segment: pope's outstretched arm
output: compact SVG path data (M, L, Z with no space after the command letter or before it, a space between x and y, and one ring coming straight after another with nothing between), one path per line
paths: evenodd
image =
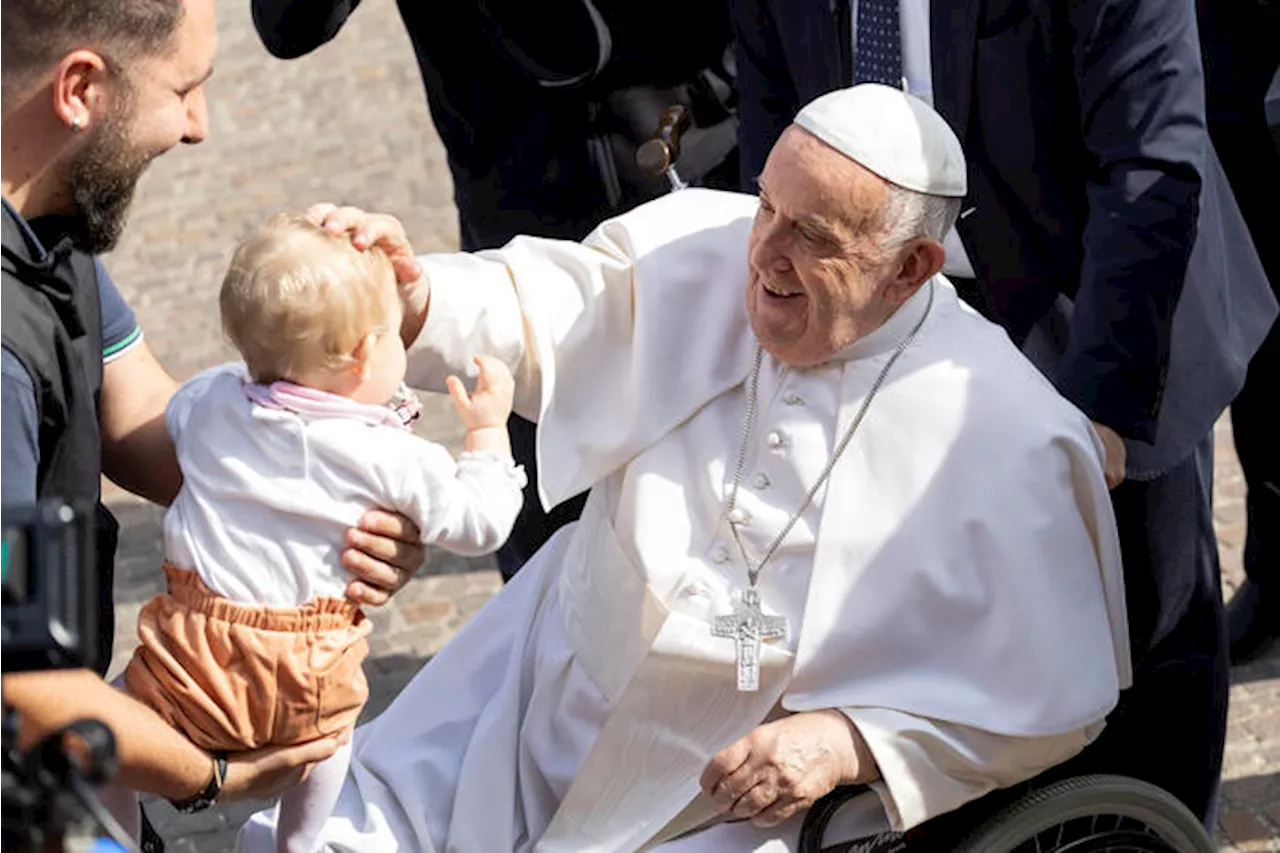
M539 456L554 459L541 478L540 492L550 505L580 491L621 465L711 397L740 382L749 363L745 306L747 237L756 206L754 197L693 189L665 197L601 225L581 243L520 236L498 251L420 256L426 290L425 321L409 349L409 384L431 390L443 390L447 375L471 376L473 355L497 357L509 367L516 381L515 412L539 424Z

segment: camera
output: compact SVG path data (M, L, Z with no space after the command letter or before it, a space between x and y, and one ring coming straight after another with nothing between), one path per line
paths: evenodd
M97 637L98 607L94 507L83 503L52 500L26 506L0 508L3 525L3 549L0 559L0 668L6 673L77 667L94 668L100 664Z
M3 531L0 565L0 666L6 674L65 668L95 668L102 662L98 635L99 609L95 504L48 499L35 505L0 508ZM84 719L75 721L28 748L18 747L19 713L5 705L0 773L0 825L4 851L41 851L70 849L75 839L94 839L98 825L120 840L119 826L96 799L92 786L107 781L116 767L115 735L99 721ZM95 849L135 849L131 843L111 846L111 842L100 838Z

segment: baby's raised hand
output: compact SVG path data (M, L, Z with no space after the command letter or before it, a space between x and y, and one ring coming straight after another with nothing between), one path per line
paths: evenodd
M488 356L476 356L474 360L479 370L479 374L474 392L469 395L460 379L455 376L447 377L446 385L465 428L473 430L505 426L512 409L514 388L513 378L507 366L499 360Z

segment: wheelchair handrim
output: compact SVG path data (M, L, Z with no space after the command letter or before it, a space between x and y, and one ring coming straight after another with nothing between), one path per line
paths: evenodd
M1150 830L1153 837L1174 853L1217 853L1199 823L1183 805L1166 792L1137 780L1120 777L1096 776L1070 780L1051 786L1004 810L968 837L955 853L1007 853L1053 829L1081 819L1103 816L1126 819L1139 823ZM1077 851L1106 849L1098 846L1073 848ZM1066 853L1073 847L1050 848ZM1092 843L1098 845L1105 836L1098 836ZM1115 833L1130 831L1117 826ZM1150 853L1158 853L1160 847L1154 847Z

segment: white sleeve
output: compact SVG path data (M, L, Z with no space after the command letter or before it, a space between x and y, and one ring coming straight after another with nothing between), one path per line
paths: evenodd
M539 495L549 507L592 485L683 421L707 400L743 381L754 340L748 333L745 306L747 236L758 201L752 196L693 189L663 197L600 225L583 243L519 237L500 250L470 255L426 256L420 259L431 292L424 328L409 349L409 385L440 391L448 374L474 378L473 356L483 354L502 359L516 379L515 411L538 424L538 458L552 463L539 465Z
M401 439L384 442L380 478L388 486L387 507L403 514L419 526L423 542L463 556L477 556L495 551L509 536L522 503L522 490L527 481L523 469L509 457L493 453L463 453L457 463L443 446L407 433L395 433Z
M500 250L472 254L432 255L419 258L432 291L426 323L409 351L409 385L435 391L445 391L445 379L450 373L472 379L477 373L472 357L479 354L497 357L509 367L516 381L515 411L535 423L541 414L542 371L538 352L556 352L568 343L580 349L593 349L591 340L611 328L624 334L630 325L632 262L625 246L618 245L607 233L596 232L583 243L520 236Z
M195 404L207 391L210 385L222 377L234 377L237 381L247 377L247 370L242 362L229 362L210 368L196 375L181 385L166 406L165 418L166 428L171 438L176 442L189 417Z
M429 310L423 327L408 349L407 384L412 387L442 393L446 392L445 380L450 374L473 378L477 373L472 360L475 355L488 355L503 361L515 377L518 406L538 391L527 386L537 381L536 365L527 361L524 321L511 273L499 252L424 255L418 258L430 288Z
M1024 781L1076 755L1102 731L1103 721L1061 734L1036 737L1000 735L967 726L920 717L890 709L858 707L840 709L856 726L873 754L881 775L871 786L880 798L894 830L903 831L978 798L991 791Z

